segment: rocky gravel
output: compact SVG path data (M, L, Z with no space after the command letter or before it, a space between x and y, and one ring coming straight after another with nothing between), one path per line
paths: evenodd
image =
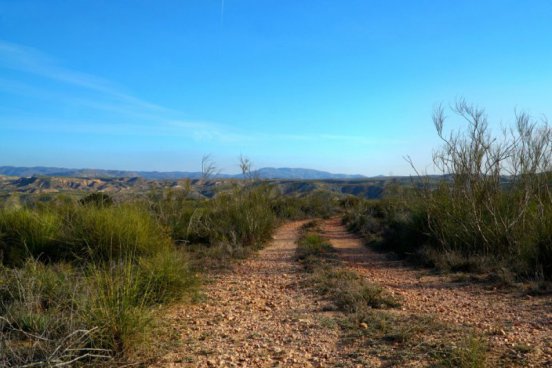
M471 327L488 339L490 352L496 359L510 356L512 366L535 367L552 367L552 300L550 296L533 297L517 290L500 290L481 283L465 282L452 282L450 276L432 274L427 271L412 268L400 261L394 260L363 245L363 239L348 233L337 217L324 222L322 228L324 235L330 239L334 247L338 249L340 257L353 269L373 282L383 287L402 300L402 310L407 313L429 315L440 321L448 324Z
M229 272L215 276L204 290L207 301L194 305L182 305L173 310L169 318L181 328L182 346L177 350L163 357L154 367L327 367L336 365L339 331L332 323L332 312L324 312L324 303L305 290L302 282L304 275L294 259L298 229L303 222L294 222L282 226L276 233L272 242L255 256L237 265Z
M294 259L298 231L303 222L291 222L279 228L270 244L253 257L233 266L230 271L213 275L204 288L205 300L196 304L175 306L167 317L180 334L181 342L178 348L162 357L153 367L375 367L394 366L379 356L377 346L367 349L348 342L336 321L343 317L309 289L305 281L307 276ZM519 292L494 289L482 284L452 282L449 277L410 267L364 246L361 239L347 232L338 218L322 221L322 231L331 242L346 266L364 276L371 282L381 286L401 300L401 307L395 312L405 316L428 316L447 325L470 327L487 340L493 357L491 366L552 367L552 297L530 297ZM427 366L427 361L417 360L415 353L406 366Z

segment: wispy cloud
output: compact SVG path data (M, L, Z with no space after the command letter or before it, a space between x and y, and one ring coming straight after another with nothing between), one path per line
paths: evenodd
M60 62L37 49L0 40L0 68L14 70L43 78L60 84L77 88L83 93L69 93L63 88L44 88L40 83L34 84L12 79L0 78L0 90L9 93L30 96L58 103L61 101L72 106L83 107L112 114L113 123L88 121L70 122L46 117L18 116L0 119L0 127L15 129L40 130L45 129L71 133L90 133L120 135L182 136L200 142L245 143L289 142L297 141L308 142L341 142L345 144L392 144L397 142L382 142L369 137L346 135L325 134L318 132L310 134L279 133L271 134L239 130L227 124L191 121L183 118L184 113L134 96L123 87L109 80L62 66Z
M107 123L96 124L84 122L82 129L76 129L75 124L67 124L54 119L46 119L40 118L32 119L26 118L22 120L33 127L49 125L70 132L82 130L89 131L97 127L97 132L119 134L125 131L129 134L156 135L172 135L177 134L186 135L195 140L206 140L235 141L248 138L233 131L228 127L216 124L187 122L182 119L174 119L186 115L181 112L141 99L128 92L122 87L108 80L89 74L63 67L54 59L36 49L0 40L0 68L16 70L80 89L82 93L68 93L62 89L48 89L17 80L0 78L0 89L7 93L24 95L57 102L62 101L67 104L112 113L117 117L112 120L129 122L135 119L135 124L123 123L113 123L111 129Z
M0 40L0 66L7 68L32 74L59 82L79 87L106 95L138 108L154 110L167 111L167 109L159 105L146 101L140 99L128 93L124 92L123 88L105 79L90 74L84 73L60 66L58 62L53 58L33 48Z

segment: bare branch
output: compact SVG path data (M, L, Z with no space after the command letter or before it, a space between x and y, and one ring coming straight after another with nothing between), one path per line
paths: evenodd
M202 156L201 165L201 175L203 180L208 180L210 179L217 174L217 170L216 165L210 154L207 154Z

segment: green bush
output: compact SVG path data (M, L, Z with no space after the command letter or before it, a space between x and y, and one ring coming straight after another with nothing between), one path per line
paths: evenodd
M308 217L304 211L301 205L301 199L293 197L283 195L279 195L271 200L271 208L276 217L280 219L292 220L296 220L303 219Z
M157 195L155 200L150 201L150 209L159 222L167 228L173 240L178 244L202 244L212 247L218 247L222 244L238 249L243 247L250 248L257 247L269 238L277 222L277 218L272 208L271 188L262 185L251 187L235 187L219 193L209 200L191 200L187 198L187 192L181 192L168 191L161 195Z
M440 362L439 367L471 368L483 368L487 366L487 356L488 346L482 339L474 336L468 336L465 340L461 342L460 346L456 346L452 347L445 358Z
M90 342L79 314L79 305L82 300L82 279L69 264L47 265L29 258L20 268L9 268L0 266L0 365L7 367L21 366L35 362L44 362L43 366L63 355L68 361L81 354L80 349L86 348Z
M401 192L401 196L376 200L362 200L347 210L342 219L350 231L356 232L364 237L370 245L383 250L394 252L401 256L411 256L417 253L418 249L427 242L427 229L424 214L418 210L420 202L412 200L412 195L408 192Z
M552 129L544 122L535 122L526 114L516 115L516 126L502 137L494 135L489 130L486 116L483 110L460 101L453 110L468 122L467 130L446 135L444 131L445 116L442 109L436 112L434 119L438 134L445 144L433 155L437 167L445 174L450 174L450 180L442 183L436 189L421 191L420 196L423 200L432 245L444 251L454 250L468 256L476 255L493 256L509 265L518 275L526 277L541 272L541 276L550 278L549 266L542 263L550 258L552 231L552 176L551 172L552 142Z
M338 202L337 198L335 194L328 191L321 191L315 191L301 198L300 204L302 212L308 217L317 217L328 218L335 214L338 208Z
M171 240L162 226L142 207L134 204L127 204L108 207L72 205L62 207L56 211L50 211L35 209L8 209L0 210L0 248L3 264L21 265L28 256L49 261L80 259L84 260L92 258L106 260L129 256L151 255L172 248Z
M80 205L93 205L99 207L106 207L110 206L114 204L114 201L112 197L105 193L100 192L96 192L88 195L79 200Z
M273 211L278 218L285 219L291 219L293 220L311 218L329 218L337 212L340 203L337 199L336 195L328 191L318 190L303 196L295 196L281 195L271 200L271 206Z
M299 261L303 262L307 262L311 257L326 258L331 257L335 251L329 242L320 235L315 233L306 233L299 239L296 253L296 257Z
M148 307L150 288L148 284L143 282L141 270L129 260L121 260L117 263L112 263L107 267L93 265L89 267L86 289L87 293L82 310L82 316L86 324L95 328L92 344L97 347L104 348L117 355L131 355L137 350L141 348L146 341L153 322L151 311Z
M496 272L506 268L520 278L552 279L552 129L544 122L536 122L524 114L516 115L516 126L503 136L496 136L489 130L486 116L483 110L460 101L452 110L468 122L467 130L445 134L444 129L445 115L443 109L438 109L433 119L443 144L434 154L434 163L443 175L439 179L423 176L413 180L414 186L395 193L387 192L383 200L375 204L361 203L350 207L344 219L351 229L361 233L370 240L378 240L379 245L404 255L414 256L431 265L452 270Z
M183 250L176 250L166 231L144 207L138 204L128 204L107 206L83 205L71 202L46 210L46 206L35 209L1 210L0 217L2 233L2 251L8 250L10 268L0 265L0 365L9 367L39 362L45 365L55 362L66 362L73 359L90 361L92 353L96 358L106 359L116 356L128 358L151 342L152 329L155 324L153 307L177 301L185 295L194 296L197 289L197 279Z
M92 344L97 348L107 349L117 355L132 356L150 344L155 323L152 307L178 301L186 295L191 297L196 294L198 285L197 278L190 269L188 261L180 251L172 250L141 258L136 262L130 258L122 259L99 265L94 263L86 268L86 295L81 307L82 317L86 324L95 330L92 336Z
M86 353L85 348L97 351L105 358L112 356L131 356L151 342L151 333L155 323L152 307L180 300L185 295L194 296L197 289L197 278L189 268L187 258L179 251L174 250L140 258L137 262L130 258L110 262L94 263L77 267L66 264L45 264L29 258L21 268L0 268L0 337L6 349L0 351L0 363L4 366L17 366L32 362L60 359L59 353L66 359L82 356ZM55 350L61 346L60 351Z
M264 187L236 189L229 193L221 193L211 200L202 208L197 209L190 220L188 235L189 240L204 240L211 245L226 243L233 246L258 247L265 241L269 239L277 222L270 203L270 188Z
M19 268L10 268L4 267L0 269L1 274L0 285L0 315L10 315L12 310L20 310L24 309L31 313L37 313L52 310L65 309L74 310L73 297L76 288L71 286L76 277L74 270L70 265L66 264L46 265L33 259L29 259ZM29 332L38 333L38 330L29 330Z
M363 200L358 197L356 202L349 201L342 219L347 226L348 230L359 234L365 237L375 237L382 234L384 229L382 219L388 218L382 205L381 200Z
M178 244L192 242L205 242L209 239L201 238L202 239L193 238L194 234L190 233L190 222L195 213L205 207L208 201L196 199L194 200L188 198L190 189L178 191L170 189L163 192L151 192L147 204L153 214L159 222L168 229L174 242Z
M54 212L30 210L31 209L0 209L0 255L2 263L12 265L21 265L27 257L58 257L62 250L56 241L59 237L61 229L61 218Z
M340 309L348 313L355 313L363 310L367 307L374 308L386 308L399 306L398 302L390 296L379 286L366 282L364 278L360 276L355 272L339 268L329 268L322 271L317 272L313 280L314 285L323 293L330 296L335 305Z
M72 248L74 256L86 259L108 260L129 257L138 257L144 255L151 255L168 250L172 247L171 240L166 231L143 207L133 204L126 204L110 207L80 206L69 212L66 218L66 225L64 242Z
M0 247L4 266L0 264L0 365L8 367L40 362L44 365L67 362L73 359L94 365L98 359L117 357L126 359L144 351L145 346L151 347L157 308L196 295L198 283L187 250L193 246L176 248L175 244L200 241L206 257L224 253L223 259L242 257L258 247L271 236L277 219L272 210L270 188L260 186L255 188L236 188L233 192L221 193L211 200L189 201L185 195L168 194L160 201L112 203L101 196L93 196L80 202L69 198L39 202L28 201L26 208L0 210Z
M146 294L148 304L167 304L178 300L185 294L192 297L198 286L198 279L190 268L190 264L187 256L180 250L170 250L172 251L158 253L152 256L141 258L138 263L140 268L141 276L140 282L144 290L147 290Z

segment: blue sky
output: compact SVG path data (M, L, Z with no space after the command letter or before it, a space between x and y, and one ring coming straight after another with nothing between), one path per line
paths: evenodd
M370 175L412 173L402 156L411 155L420 168L430 170L431 152L438 144L430 117L435 104L453 102L459 96L486 108L494 125L511 123L516 108L538 116L552 116L552 1L434 1L403 1L179 0L71 0L0 0L0 165L80 167L139 170L199 170L201 155L210 153L224 172L238 172L237 159L241 153L251 158L255 166L300 167Z

